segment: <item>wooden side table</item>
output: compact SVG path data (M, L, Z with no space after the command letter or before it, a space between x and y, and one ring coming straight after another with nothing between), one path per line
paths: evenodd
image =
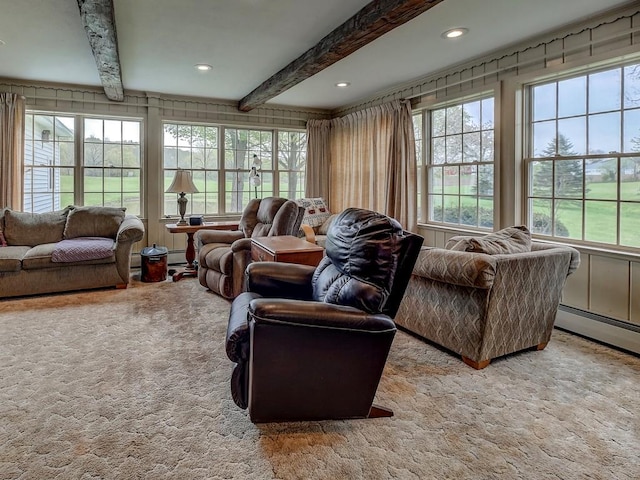
M270 261L294 263L313 266L317 266L322 259L324 254L324 249L321 247L305 240L294 236L273 236L269 237L257 237L252 239L251 246L251 255L252 261Z
M173 234L178 233L187 233L187 247L185 253L187 264L183 269L181 269L172 276L174 282L179 280L184 277L197 277L197 269L194 264L195 254L194 233L200 230L237 230L239 225L239 221L223 221L219 222L205 222L200 225L188 225L166 224L165 226L168 231Z

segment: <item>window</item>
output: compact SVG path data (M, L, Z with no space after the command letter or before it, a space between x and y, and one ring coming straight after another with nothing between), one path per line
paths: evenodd
M57 210L74 203L75 145L75 128L74 117L27 113L25 118L24 178L23 211L40 213Z
M278 195L288 198L303 197L306 156L306 132L269 130L208 125L193 125L173 123L164 123L164 191L171 184L177 168L190 170L199 193L191 194L187 206L191 213L214 215L241 212L250 199ZM175 194L164 194L164 212L168 215L177 215L177 210ZM249 183L249 175L253 165L258 166L257 171L260 178L260 185Z
M24 182L24 211L43 212L56 210L70 204L126 207L128 213L140 215L141 211L141 146L140 139L141 121L130 120L28 112L26 116ZM80 156L76 156L77 144L82 146Z
M636 64L530 86L529 156L525 159L527 170L527 217L534 233L554 237L625 247L640 247L640 126L640 65Z
M423 191L423 179L422 181L423 173L423 143L422 139L423 135L423 112L412 116L416 149L416 158L417 166L416 170L417 184L417 217L420 221L423 217L422 211Z
M489 229L493 229L494 205L494 98L483 98L432 110L427 112L429 150L427 160L427 192L428 221Z

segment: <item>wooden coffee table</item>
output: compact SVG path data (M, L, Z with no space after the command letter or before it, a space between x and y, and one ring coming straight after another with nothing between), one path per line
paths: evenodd
M305 240L294 236L272 236L270 237L260 237L252 238L251 247L251 257L252 261L269 261L294 263L313 266L317 266L324 256L324 249L321 247Z
M172 275L173 282L177 281L184 277L193 277L197 276L197 269L194 264L195 256L194 233L200 230L237 230L239 225L239 221L221 221L219 222L205 222L200 225L190 225L166 224L165 226L169 232L173 234L178 233L187 233L187 247L185 252L185 256L187 261L187 266Z

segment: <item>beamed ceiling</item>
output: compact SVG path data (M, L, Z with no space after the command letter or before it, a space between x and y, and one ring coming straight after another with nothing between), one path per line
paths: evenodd
M266 103L330 110L363 100L389 88L618 7L638 3L625 0L395 0L208 0L0 0L0 77L80 85L101 85L109 99L121 102L127 89L168 94L236 100L241 111L248 111ZM455 27L466 27L470 33L455 40L443 40L441 33ZM212 65L210 72L196 71L195 64ZM349 88L338 89L335 83L350 82Z

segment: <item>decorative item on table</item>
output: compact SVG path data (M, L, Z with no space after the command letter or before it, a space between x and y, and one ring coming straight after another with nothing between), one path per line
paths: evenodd
M253 154L253 160L251 170L249 176L249 181L250 185L254 187L255 198L258 198L258 188L261 184L261 179L258 171L261 167L261 162L257 155Z
M199 191L192 180L191 172L179 169L175 171L175 176L172 183L166 191L166 193L178 193L179 197L177 201L179 213L181 218L177 223L177 225L187 225L187 222L184 217L188 200L185 195L187 193L199 193Z
M202 225L203 223L203 215L191 215L189 218L189 225L194 226Z

